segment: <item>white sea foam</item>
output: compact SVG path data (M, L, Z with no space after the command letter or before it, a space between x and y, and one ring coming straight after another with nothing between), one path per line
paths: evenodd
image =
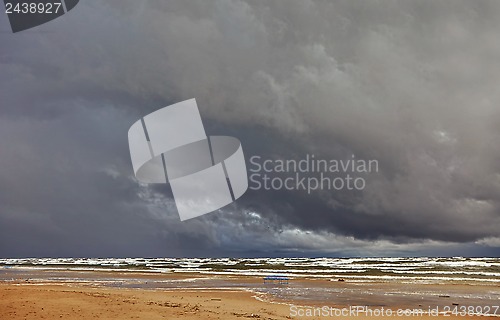
M342 277L358 280L368 281L374 279L383 280L438 281L467 281L500 282L500 258L429 258L425 257L417 258L260 258L242 259L220 258L138 258L35 258L13 259L0 259L0 268L14 268L44 270L52 270L61 269L77 271L147 272L152 273L169 273L173 272L244 276L263 276L271 274L284 274L295 277L326 278L334 278Z

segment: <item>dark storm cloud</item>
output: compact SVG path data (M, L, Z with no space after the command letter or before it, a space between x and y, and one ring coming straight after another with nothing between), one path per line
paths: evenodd
M497 141L500 137L500 74L500 42L498 38L500 5L495 1L334 1L146 1L115 1L84 1L71 12L41 27L11 35L3 15L0 22L0 255L241 255L262 252L327 252L335 254L389 253L446 251L462 241L474 248L499 247L500 154ZM143 186L133 179L126 138L127 129L138 118L162 106L193 97L197 99L208 133L238 136L248 157L255 154L274 159L299 159L309 152L326 159L355 156L379 161L380 173L366 176L367 186L363 192L248 191L237 203L212 214L180 224L168 186Z

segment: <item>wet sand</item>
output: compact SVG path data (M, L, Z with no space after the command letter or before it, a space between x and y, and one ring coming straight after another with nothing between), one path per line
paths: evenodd
M349 314L337 317L333 311L356 306L367 306L374 312L384 310L412 309L448 311L465 306L492 306L500 304L500 286L496 284L461 283L433 284L390 282L366 282L332 281L328 279L292 279L288 285L264 284L261 278L244 276L212 275L193 273L170 273L164 274L141 272L94 271L84 270L43 270L28 268L4 268L0 273L0 319L234 319L310 319L333 318L351 319L388 318L379 316L366 317L366 313ZM435 319L446 318L479 319L478 315L459 316L452 314L435 316L428 314L414 316L392 317L410 319ZM481 319L500 319L496 317L480 316ZM324 307L333 308L328 313L325 309L317 310Z
M265 319L271 320L278 319L308 319L335 318L330 316L320 317L292 316L290 305L260 301L250 292L227 290L176 290L170 291L158 290L92 287L77 285L30 284L0 283L0 318L5 319L152 319ZM449 319L449 316L425 316L403 317L407 319ZM379 319L382 317L348 316L341 319ZM478 319L478 317L454 317L450 318L469 319ZM495 317L481 317L481 319L495 319Z

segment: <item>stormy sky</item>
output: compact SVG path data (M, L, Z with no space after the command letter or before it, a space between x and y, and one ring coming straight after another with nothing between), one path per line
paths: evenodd
M0 257L67 256L385 256L412 255L469 256L500 256L500 1L315 1L301 0L244 1L240 0L188 1L82 0L70 13L39 27L13 34L4 13L0 15ZM232 135L241 141L247 162L253 154L268 159L300 159L309 153L323 159L361 158L378 160L379 173L364 175L367 187L360 191L248 190L238 201L218 211L181 223L169 185L140 184L133 175L126 132L137 119L161 107L196 97L207 135Z

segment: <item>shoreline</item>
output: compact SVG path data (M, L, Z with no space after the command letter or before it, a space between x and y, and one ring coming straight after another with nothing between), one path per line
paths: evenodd
M280 302L269 302L258 299L253 293L240 290L216 289L186 289L168 290L91 287L84 286L59 284L12 284L0 283L0 314L6 315L11 319L167 319L246 319L250 318L275 320L286 319L319 319L336 318L335 314L320 316L314 316L314 307L306 305L302 306ZM450 317L442 313L438 315L423 314L410 316L402 315L403 319L445 319ZM380 319L380 316L358 314L342 316L342 319ZM498 316L452 316L456 319L498 319ZM300 311L304 312L302 316L296 314ZM395 305L391 310L398 310ZM309 317L306 310L311 310Z
M95 312L89 315L76 312L74 305L71 312L65 311L58 315L70 319L87 319L96 315L98 309L103 318L110 319L117 306L124 306L116 299L121 295L132 296L141 303L127 305L127 310L132 314L147 312L157 313L166 312L171 317L189 319L190 312L180 312L180 307L172 307L171 303L184 305L182 310L188 310L195 302L202 311L195 314L204 318L217 315L218 319L248 318L252 314L266 314L265 319L310 319L340 317L344 319L371 319L364 314L353 316L351 312L344 316L337 311L357 307L364 307L367 311L376 312L383 310L437 310L437 314L421 314L413 317L402 315L409 319L436 319L453 317L463 319L475 318L488 319L499 319L500 310L496 310L496 315L471 315L460 316L460 308L474 306L477 310L500 304L500 284L462 283L434 284L388 282L368 282L332 281L325 279L292 279L288 285L264 284L260 277L211 275L195 273L165 273L102 271L37 270L13 267L0 269L0 314L24 314L20 317L9 317L9 319L23 319L30 315L23 312L28 302L35 306L32 312L40 312L45 304L53 310L67 310L68 306L61 294L65 292L75 297L72 304L87 303L89 299L87 293L92 292L98 296L109 295L114 298L106 300L93 299L88 308L93 308ZM159 309L150 307L144 299L153 297L164 305ZM214 296L222 296L221 300L228 301L229 305L223 304L214 307ZM324 311L319 317L305 315L309 310ZM454 308L458 312L445 315L444 311L452 312ZM54 304L56 299L63 299L61 304ZM24 302L17 297L27 297ZM304 316L297 316L301 311ZM382 316L373 316L374 319Z

